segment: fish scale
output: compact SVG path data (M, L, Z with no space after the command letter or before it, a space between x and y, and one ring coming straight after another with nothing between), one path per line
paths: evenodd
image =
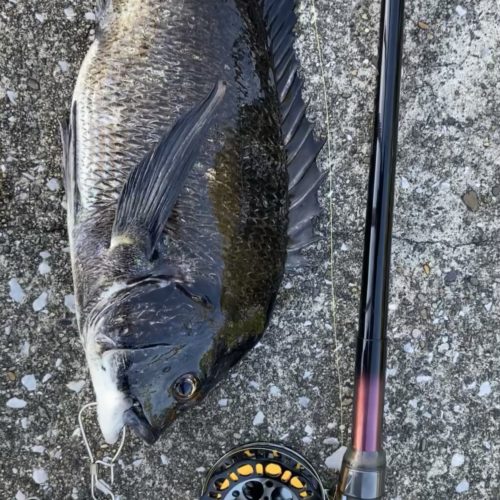
M267 326L286 263L298 265L304 262L299 251L313 240L312 220L319 212L316 192L322 178L314 162L322 144L314 139L305 111L293 48L294 0L210 0L160 1L114 0L101 6L96 39L84 61L76 85L68 127L63 130L65 186L68 200L68 222L77 314L96 398L99 423L106 442L115 442L124 424L152 444L178 415L200 401L244 354L257 343Z
M175 32L184 26L183 18L191 19L194 14L181 10L176 17L174 10L179 2L162 2L169 7L162 12L161 2L137 2L132 9L129 2L113 2L115 13L108 16L112 18L97 36L96 47L89 52L78 78L74 96L79 103L78 112L79 116L78 141L81 158L78 169L83 205L89 207L103 199L116 201L130 169L138 163L152 144L180 112L192 103L192 98L201 98L208 88L200 81L190 82L189 73L182 70L185 51L201 52L202 43L193 41L190 48L175 38ZM168 87L182 90L175 95L165 91ZM105 179L114 187L110 192L106 187ZM221 77L217 74L212 77L211 84ZM208 66L213 66L213 58L205 61ZM151 74L152 68L163 75ZM116 157L118 151L121 155L118 162ZM120 16L120 8L125 10Z

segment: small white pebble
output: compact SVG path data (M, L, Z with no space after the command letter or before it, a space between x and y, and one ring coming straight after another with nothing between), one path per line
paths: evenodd
M289 281L284 284L284 289L291 289L293 286L292 282Z
M25 417L24 416L21 420L21 426L24 430L28 429L29 425L30 425L30 421Z
M60 367L62 363L62 359L61 358L57 358L55 363L55 367L58 368Z
M440 344L438 347L438 352L443 353L449 350L449 344L445 342L445 343Z
M46 14L42 13L35 13L35 18L41 23L43 23L46 19Z
M84 13L84 18L89 21L95 21L96 19L95 13L91 11Z
M138 467L142 465L143 461L143 459L137 459L133 461L132 464L134 467Z
M390 303L388 307L388 310L391 311L396 311L398 309L398 305L395 303Z
M21 380L22 385L29 391L35 391L37 385L35 376L32 374L27 374L22 377Z
M10 293L9 291L9 294L11 298L11 299L18 303L24 302L23 301L25 297L25 294L22 288L18 282L15 278L13 278L9 280Z
M30 345L29 341L25 341L21 344L20 349L20 353L21 357L28 357L30 353Z
M281 391L280 388L272 384L269 390L269 394L272 396L276 397L281 395Z
M161 453L160 457L162 465L167 465L169 464L169 460L166 455L162 454Z
M203 473L206 472L206 468L202 466L195 468L195 471L199 473Z
M328 437L330 438L326 438L323 440L323 444L334 446L338 446L339 444L339 442L337 438L333 437Z
M253 420L253 425L255 426L259 426L263 424L264 422L265 416L263 412L259 410L255 416Z
M422 333L419 329L415 328L414 330L413 328L412 334L413 338L417 339L421 337Z
M466 492L469 490L469 482L465 479L464 479L456 486L455 490L457 493L461 493Z
M11 104L16 104L17 96L17 92L16 92L12 90L8 90L7 89L6 94Z
M347 449L345 446L341 446L331 455L325 460L325 464L327 468L334 470L340 470L342 463L343 458L345 453Z
M44 468L37 468L33 470L33 472L32 476L34 481L38 484L44 484L48 479L48 475Z
M310 403L310 399L308 397L302 396L304 397L299 397L298 402L299 400L299 405L303 408L308 408Z
M54 178L51 178L47 183L47 188L51 191L55 191L59 190L59 186L60 187L58 179ZM60 64L64 61L60 61L59 63L60 67L62 65ZM61 70L66 71L67 71L68 67L64 70L61 68Z
M252 388L254 389L258 389L260 388L260 384L258 382L254 381L249 381L248 385Z
M402 177L401 180L401 188L406 190L409 189L410 185L408 181L405 177Z
M340 250L344 252L348 251L349 249L349 247L344 243L342 243Z
M407 343L403 346L403 350L407 353L412 354L410 353L414 353L414 349L411 343Z
M463 465L465 461L465 459L464 455L459 453L455 453L452 457L451 462L452 467L459 467Z
M67 18L71 21L76 17L76 14L73 8L74 7L69 6L64 9L64 13Z
M432 377L428 375L418 375L416 378L417 383L422 383L420 384L429 383L431 380L432 382Z
M490 382L486 381L487 382L483 382L480 386L479 392L479 396L483 397L488 395L491 394L491 386Z
M303 378L305 380L310 380L312 377L312 372L308 370L307 369L304 373Z
M312 438L310 436L306 436L302 438L302 442L305 444L310 444L312 442Z
M15 500L25 500L28 498L19 490L18 490L15 496Z
M75 298L73 294L69 294L64 296L64 304L68 310L75 314L76 311Z
M486 311L490 312L492 308L493 305L492 302L490 302L486 304L485 303L484 307Z
M307 424L304 429L307 435L312 435L314 431L312 427L311 426Z
M44 453L46 449L44 446L39 445L35 445L31 447L31 451L35 453L43 454Z
M70 66L68 62L63 60L59 60L61 61L58 61L58 65L62 72L65 73L69 70L69 66ZM49 190L50 189L53 191L57 190L57 188L55 189L51 189L49 186ZM54 180L58 181L55 179L54 179Z
M23 400L15 397L10 399L9 399L6 404L8 408L9 407L15 409L21 409L27 406L27 402Z
M38 312L42 310L46 307L48 298L48 293L46 292L42 292L38 298L33 302L32 306L34 311Z
M40 257L43 259L48 259L50 256L51 255L50 252L46 251L43 251L39 253Z
M223 398L218 401L219 406L222 407L227 407L228 405L228 400L227 398Z
M85 381L83 380L79 380L77 381L70 381L70 382L66 384L66 387L72 391L76 392L74 393L79 393L83 388L85 384Z
M458 5L455 9L456 13L461 17L465 16L467 12L465 8L460 5Z
M41 275L45 275L49 273L50 273L51 269L50 265L46 262L48 261L43 260L39 265L38 270Z

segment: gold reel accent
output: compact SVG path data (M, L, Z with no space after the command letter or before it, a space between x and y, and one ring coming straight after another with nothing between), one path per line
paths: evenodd
M201 500L216 499L229 499L237 498L243 500L250 498L258 500L262 498L270 498L269 491L281 490L283 488L296 500L326 500L327 496L316 473L307 461L291 450L282 446L257 443L237 448L225 455L210 471L204 486L204 495ZM248 496L247 488L254 488L254 492Z

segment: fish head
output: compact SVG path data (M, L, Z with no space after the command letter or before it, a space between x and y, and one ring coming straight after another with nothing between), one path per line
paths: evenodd
M86 350L97 402L98 420L105 439L109 443L116 442L123 426L127 426L149 444L154 443L165 429L174 421L179 413L199 403L225 372L226 361L219 362L221 353L218 345L217 334L221 328L222 316L214 298L214 285L201 283L187 284L168 279L153 279L131 284L114 284L116 291L110 296L104 292L98 312L89 321Z

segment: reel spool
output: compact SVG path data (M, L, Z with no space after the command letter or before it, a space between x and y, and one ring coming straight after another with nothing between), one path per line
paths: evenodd
M316 472L310 463L300 455L289 448L279 445L263 443L252 443L235 448L222 457L210 470L204 484L201 500L327 500L327 495Z

